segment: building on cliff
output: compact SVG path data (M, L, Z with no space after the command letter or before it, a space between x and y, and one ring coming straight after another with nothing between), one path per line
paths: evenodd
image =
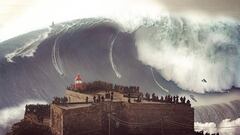
M136 135L194 135L194 110L191 106L189 101L186 101L185 97L171 96L169 95L160 98L154 94L152 94L152 98L148 93L144 95L139 91L139 87L133 86L127 87L118 85L114 85L109 83L98 81L90 83L79 82L80 76L79 74L75 79L75 84L67 88L64 98L60 99L56 98L50 106L50 126L51 130L54 135L83 135L87 134L96 135L129 135L127 134Z

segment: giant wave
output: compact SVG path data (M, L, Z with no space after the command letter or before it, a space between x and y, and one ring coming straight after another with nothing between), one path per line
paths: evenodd
M0 64L0 82L1 86L0 91L0 109L15 105L26 100L36 100L51 101L53 96L63 96L65 87L71 83L75 74L80 73L84 81L88 81L101 80L126 85L137 85L141 87L143 91L154 92L158 94L180 94L187 95L192 92L203 93L211 91L222 92L234 86L239 87L240 80L239 70L239 38L240 32L239 23L232 21L220 21L205 23L197 23L187 19L164 16L154 20L145 18L132 30L126 29L124 25L109 19L97 18L93 18L78 20L57 24L50 29L45 29L23 35L7 41L0 43ZM231 108L222 103L223 107L219 110L214 107L202 106L196 108L196 113L195 120L199 122L208 122L212 120L219 122L229 117L229 115L224 115L214 116L218 111L227 110ZM235 119L239 117L239 111L234 105L230 117ZM212 97L208 93L200 96ZM208 83L203 83L201 79L206 79ZM202 112L208 113L203 116ZM212 109L216 110L211 114Z

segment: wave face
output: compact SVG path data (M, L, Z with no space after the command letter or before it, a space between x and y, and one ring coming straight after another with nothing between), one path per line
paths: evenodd
M74 77L77 73L81 74L83 80L87 82L91 81L100 80L125 85L136 85L141 87L143 91L154 92L158 94L189 94L191 93L182 89L189 90L199 93L203 93L209 91L222 91L233 86L239 86L239 51L239 25L234 22L215 22L211 24L192 22L183 18L161 17L156 20L145 20L141 24L134 32L125 31L125 28L112 20L104 19L86 19L57 24L50 29L41 30L26 34L4 42L0 44L0 110L7 108L6 107L13 106L31 99L49 102L55 96L63 96L65 87L72 83ZM230 104L222 104L215 106L203 106L195 108L195 121L202 122L219 122L225 119L230 118L235 119L239 117L239 101L235 101ZM207 80L207 84L201 81L203 78ZM10 60L4 57L11 55ZM211 97L207 92L205 96ZM21 45L18 45L18 40ZM47 34L47 36L40 36Z
M31 52L34 50L33 56L29 57L22 57L26 53L18 53L10 59L14 62L9 62L3 55L1 59L0 72L0 84L1 86L0 91L5 94L0 94L0 108L11 106L29 99L49 101L55 96L63 96L65 87L72 83L74 76L78 73L80 73L84 81L88 82L89 81L101 80L126 85L135 85L142 86L143 90L154 90L159 91L158 86L153 82L151 70L137 59L137 50L136 48L133 34L121 31L121 27L112 21L105 19L86 19L84 20L78 20L61 24L58 24L51 29L51 31L38 32L34 37L31 33L24 35L26 38L25 43L29 46L23 44L20 46L10 50L1 53L6 55L10 54L14 54L10 52L17 52L18 48L23 48L24 52ZM32 37L36 39L46 32L48 32L48 36L37 45L35 39L33 44L34 45L29 44L30 38L26 37ZM10 46L12 42L16 42L22 38L16 38L5 42L1 47L6 47ZM157 76L160 81L166 81L158 74ZM167 83L167 85L178 88L171 82ZM121 74L121 78L115 74L116 71ZM112 65L114 65L114 71Z

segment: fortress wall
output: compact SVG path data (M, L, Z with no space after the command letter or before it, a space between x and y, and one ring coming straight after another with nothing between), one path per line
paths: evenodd
M170 104L148 103L139 103L117 102L102 102L86 107L63 109L56 106L58 105L51 105L51 111L56 114L51 114L52 120L52 127L56 135L79 135L87 133L93 135L96 133L100 133L107 134L109 131L109 118L110 118L110 132L116 135L128 134L149 135L160 135L164 134L171 135L192 135L194 131L194 111L191 107L184 104ZM111 118L107 116L110 112L111 114ZM61 132L61 126L63 130Z
M28 122L36 124L41 125L49 126L49 122L50 118L49 113L50 115L50 106L48 105L36 104L38 105L29 104L31 105L26 105L25 108L24 121L28 121Z
M24 121L26 121L37 124L40 123L36 115L28 113L29 114L25 114L24 117Z
M64 110L63 123L63 131L64 135L74 135L89 134L93 135L97 132L101 132L102 128L102 105L96 105L98 106L93 105L89 107L83 107L75 109Z
M93 96L89 95L90 94L85 94L77 92L72 91L70 90L66 90L65 93L66 98L67 96L68 102L85 102L86 101L86 97L89 97L89 102L92 102L93 100Z
M126 121L133 124L131 126L127 126L123 124L121 124L116 128L112 130L121 131L123 131L120 129L122 129L131 134L160 134L177 135L175 134L182 135L192 135L194 131L193 123L194 118L193 109L190 107L185 105L177 104L179 105L171 104L151 104L131 103L133 104L125 103L114 103L112 109L113 114L116 113L118 118L122 120ZM118 122L118 120L113 120L113 125L116 125ZM122 110L120 112L119 110L122 106ZM179 125L179 123L184 124L186 125ZM119 123L121 123L120 120ZM188 125L190 126L185 126Z
M63 114L62 109L57 106L58 105L52 104L51 103L50 110L50 126L51 130L54 135L63 135Z

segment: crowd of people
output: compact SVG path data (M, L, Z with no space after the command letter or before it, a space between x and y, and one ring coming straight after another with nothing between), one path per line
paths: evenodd
M215 133L211 134L209 133L205 133L202 131L199 131L195 132L195 135L219 135L219 133Z
M66 97L54 97L54 100L51 102L54 104L66 104L68 102L68 98Z
M128 101L130 104L133 98L135 102L142 102L142 100L144 100L154 102L170 103L173 104L184 104L191 105L190 102L190 100L187 100L185 96L181 97L177 96L165 95L167 96L158 96L154 93L151 94L151 96L148 92L144 94L146 95L141 94L136 98L131 97L131 96L130 92L127 96L128 97ZM93 103L97 103L104 102L106 98L107 99L111 99L109 100L113 101L113 97L114 93L113 91L106 91L105 95L94 95L92 99ZM68 103L68 98L66 97L54 97L54 100L51 102L54 104L64 104ZM86 97L85 100L86 103L89 103L89 97Z
M190 105L190 100L186 100L186 99L185 95L184 97L174 96L169 95L158 97L160 96L156 96L155 92L154 94L153 92L151 96L148 92L145 94L145 100L149 101L158 102L170 103L181 104L186 104Z
M115 92L111 91L113 92L107 91L105 95L105 96L98 95L94 95L93 98L93 102L95 103L104 102L106 98L107 99L110 99L112 102L114 93ZM86 97L86 101L88 104L88 97Z

